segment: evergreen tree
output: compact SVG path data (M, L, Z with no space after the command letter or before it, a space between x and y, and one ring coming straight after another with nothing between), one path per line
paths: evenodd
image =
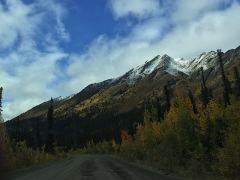
M0 91L0 108L2 108L2 96L3 88L1 86Z
M220 69L222 78L223 86L223 97L225 106L230 105L230 99L229 95L233 92L231 90L231 86L229 81L225 74L223 64L222 57L222 53L220 49L216 51L218 52L218 54Z
M16 136L15 134L16 138L15 136L17 142L20 141L20 118L19 115L15 121L17 122L15 122L15 126Z
M159 119L158 113L158 109L156 105L157 104L153 102L151 108L151 115L152 121L158 121Z
M1 86L0 91L0 174L2 179L5 179L5 171L6 171L5 167L7 160L7 155L6 157L7 149L6 144L7 140L6 131L4 121L2 117L2 113L1 115L2 109L2 95L3 89Z
M40 126L39 128L40 124L39 119L37 119L36 122L36 146L39 150L41 148L41 144L40 135Z
M203 67L200 68L201 72L202 84L205 89L207 89L206 85L206 81L204 75Z
M2 97L3 89L1 86L0 91L0 123L3 122L2 113Z
M170 99L170 93L168 88L166 84L164 87L164 92L166 100L165 109L166 113L167 112L169 111L171 106Z
M198 113L196 103L191 90L189 88L188 93L188 95L192 105L192 109L195 114L197 114Z
M51 97L50 104L48 110L47 118L48 124L48 132L46 146L46 151L52 153L54 153L54 141L53 126L53 117L54 119L53 114L54 110L53 107L53 100Z
M206 84L206 80L204 76L204 72L202 67L201 70L201 80L202 78L201 87L201 96L203 107L206 107L211 98L210 92L207 87Z
M157 105L158 119L159 121L163 119L164 117L163 107L162 107L160 98L158 96L157 101Z
M236 95L239 97L240 95L240 79L238 69L237 67L234 67L235 81L235 89L234 87Z
M149 99L146 99L144 105L144 120L147 113L148 115L149 120L148 118L149 122L150 121L154 120L152 118L152 104Z

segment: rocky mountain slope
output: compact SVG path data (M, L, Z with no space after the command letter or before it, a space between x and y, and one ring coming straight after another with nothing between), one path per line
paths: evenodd
M134 124L138 123L143 121L143 109L146 103L150 101L159 103L164 105L165 100L163 87L167 85L171 92L179 89L186 92L190 88L195 96L198 100L200 96L200 83L201 79L200 72L200 68L203 67L205 76L207 80L207 86L214 91L213 95L217 99L221 100L222 93L221 78L220 74L217 53L213 51L207 53L203 53L195 58L189 59L175 59L167 55L159 55L142 65L132 69L123 75L115 79L111 79L98 83L89 85L77 94L67 98L58 98L54 99L55 133L57 144L64 146L76 146L89 140L98 141L104 139L119 139L119 134L121 129L125 129L131 134L134 130ZM45 102L7 122L8 129L11 133L13 137L20 136L19 139L27 139L30 145L34 145L34 140L36 132L36 122L40 122L40 134L43 143L46 136L46 118L49 102ZM223 54L224 67L227 75L231 83L233 83L233 69L235 66L240 67L240 47L230 50Z

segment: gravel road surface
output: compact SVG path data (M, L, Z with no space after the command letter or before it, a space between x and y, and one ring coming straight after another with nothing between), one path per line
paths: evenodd
M81 156L73 157L41 167L37 167L23 170L19 170L13 173L11 178L9 177L10 180L177 180L177 178L168 176L158 171L153 170L147 167L123 161L111 156L101 155L83 155Z

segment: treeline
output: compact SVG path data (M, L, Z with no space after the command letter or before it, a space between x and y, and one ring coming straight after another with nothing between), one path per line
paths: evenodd
M111 121L113 117L113 113L105 113L103 117L98 117L100 121L92 121L89 123L90 118L88 117L82 120L77 117L72 117L64 119L65 120L55 118L56 114L54 110L54 100L50 99L48 107L48 110L46 114L46 122L42 121L45 119L35 118L30 121L23 121L18 117L12 121L5 123L0 121L0 170L4 171L46 162L67 156L75 151L78 152L81 147L82 148L88 144L94 144L104 140L117 139L117 142L120 143L120 129L128 129L131 133L131 126L132 122L126 121L119 123L119 121L116 117L115 121ZM82 130L86 131L87 136L80 131ZM2 99L1 95L0 102Z
M120 131L123 129L128 129L129 134L133 134L134 132L133 124L143 122L142 109L134 109L130 112L119 114L116 113L116 110L112 109L101 112L94 111L94 110L87 112L85 117L80 116L71 109L64 114L63 113L59 116L53 99L53 115L52 121L49 121L46 111L46 117L34 117L30 119L24 119L20 116L10 121L6 122L6 127L9 137L17 142L26 141L28 146L34 149L42 149L47 147L50 141L54 146L60 147L64 150L75 149L83 147L90 141L92 141L96 143L105 140L109 140L113 139L120 144L121 139L120 136ZM49 102L49 108L51 103ZM48 135L50 131L51 135Z

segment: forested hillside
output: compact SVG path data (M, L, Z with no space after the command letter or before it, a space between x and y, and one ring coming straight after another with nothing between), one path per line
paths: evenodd
M121 77L90 85L77 94L66 98L59 98L53 99L54 113L54 123L53 127L55 142L58 146L70 147L77 147L82 146L91 140L97 142L105 139L108 140L114 139L120 143L120 131L125 130L130 134L134 134L136 125L143 122L144 108L157 107L157 121L163 119L165 111L169 108L169 104L175 102L175 97L172 93L176 90L181 90L185 95L191 93L194 97L197 105L203 103L206 105L209 99L213 99L222 104L227 103L222 93L229 91L229 94L237 94L237 83L240 53L240 47L221 54L222 58L222 66L216 52L204 53L188 61L188 64L180 64L181 68L173 63L173 59L166 55L162 57L158 56L152 60L147 62L142 66L131 70ZM47 113L50 102L45 102L7 122L7 128L11 138L19 140L26 140L28 145L36 148L45 144L47 136ZM222 70L224 67L224 75Z

